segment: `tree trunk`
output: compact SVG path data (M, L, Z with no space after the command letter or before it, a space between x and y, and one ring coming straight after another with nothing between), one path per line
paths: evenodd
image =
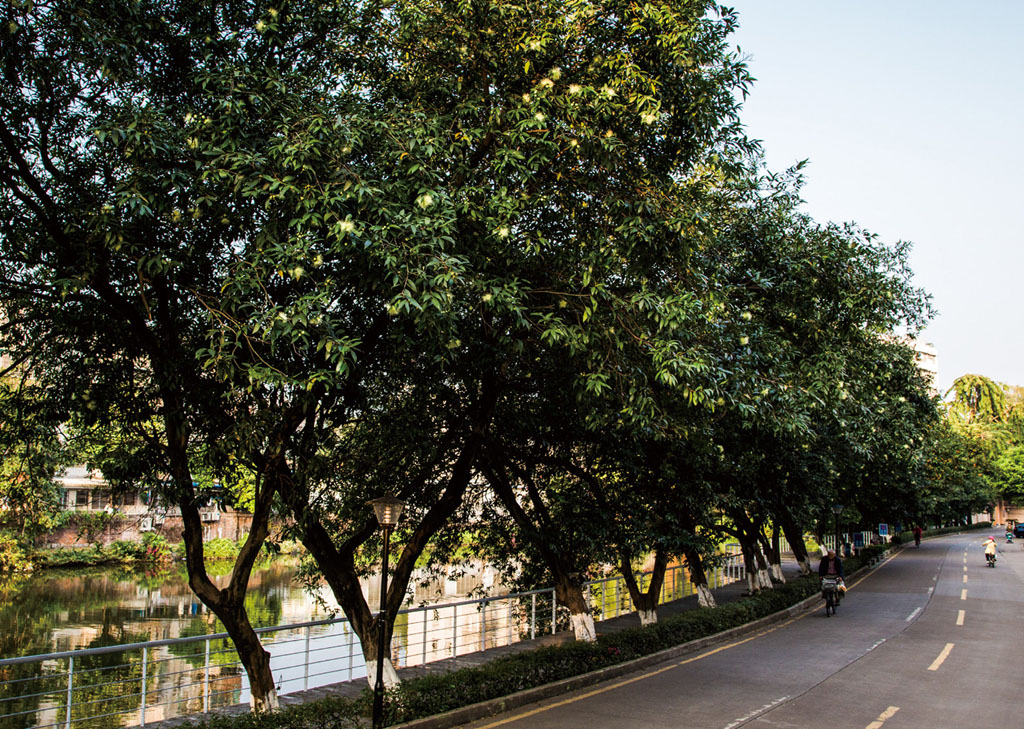
M699 607L715 607L716 605L713 595L709 587L706 574L701 556L698 550L690 548L684 551L686 563L690 578L690 581L697 595Z
M667 567L667 557L661 549L655 551L655 557L651 580L646 591L642 591L635 578L630 557L623 552L620 556L620 568L633 604L637 611L642 626L657 624L657 609Z
M260 513L254 513L252 530L237 558L229 585L222 589L216 587L206 573L203 553L202 526L198 510L193 504L183 503L181 507L184 526L184 537L190 585L197 596L223 623L248 677L251 695L250 705L254 714L277 710L279 704L270 664L270 654L263 647L257 634L249 621L244 601L253 562L266 537L266 521L260 524Z
M812 574L812 567L803 537L803 533L788 514L784 514L779 517L780 525L800 568L801 574L805 576Z
M778 524L773 525L771 541L769 553L769 558L772 578L775 582L784 584L786 580L782 569L781 560L780 529Z
M571 626L576 640L584 642L594 642L597 636L594 620L587 600L579 581L563 573L555 576L555 591L558 601L567 607L570 613Z
M297 482L290 473L284 473L279 483L279 492L296 522L302 525L302 542L315 561L360 642L368 671L367 680L372 689L375 683L378 653L387 651L395 619L402 606L415 565L429 541L444 525L461 504L495 408L500 390L498 378L493 376L482 383L480 397L474 408L469 431L460 445L447 444L447 455L458 454L443 491L423 514L405 543L388 581L385 615L373 615L358 580L361 572L355 562L355 554L379 529L375 516L369 513L362 524L351 525L342 543L337 545L317 513L310 508L311 498L307 487ZM384 655L384 684L391 689L401 682L389 655ZM430 474L429 469L399 491L399 497L407 499L419 489ZM378 651L379 622L386 620L386 639L383 651Z
M222 621L249 679L251 697L250 704L253 712L260 713L277 710L278 702L275 684L270 666L270 655L263 647L248 618L245 599L253 565L269 533L269 520L274 491L265 471L257 481L255 492L255 504L249 533L238 554L227 586L219 589L210 579L205 569L203 530L199 509L199 501L188 464L187 427L180 414L184 411L172 392L164 391L168 414L164 418L174 490L182 516L186 563L190 586L199 599Z

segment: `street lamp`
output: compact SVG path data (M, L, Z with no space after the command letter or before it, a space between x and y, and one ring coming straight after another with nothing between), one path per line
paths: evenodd
M374 688L372 711L372 729L381 729L383 725L383 699L384 695L383 678L383 663L385 654L387 575L389 556L389 542L391 530L397 525L405 502L391 496L385 496L367 502L374 510L379 525L384 529L381 584L380 589L380 611L378 615L378 639L376 677Z
M840 546L839 516L842 512L844 507L840 504L834 504L832 507L832 511L834 515L835 541L836 549L836 555L839 559L843 557Z

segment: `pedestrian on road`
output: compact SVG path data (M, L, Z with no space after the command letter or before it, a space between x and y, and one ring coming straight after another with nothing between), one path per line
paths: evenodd
M914 535L915 546L919 547L921 542L922 533L922 529L919 525L915 525L913 529L913 537Z

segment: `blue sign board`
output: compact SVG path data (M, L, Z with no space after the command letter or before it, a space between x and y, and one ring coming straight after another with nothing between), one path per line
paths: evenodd
M879 535L884 537L889 535L888 524L883 523L879 524L878 531Z
M853 547L856 549L860 549L865 546L864 541L864 536L863 532L855 532L853 535Z

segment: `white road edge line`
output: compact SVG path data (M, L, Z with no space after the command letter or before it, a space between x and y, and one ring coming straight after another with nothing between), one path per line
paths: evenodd
M785 701L789 700L790 696L785 696L770 702L729 724L723 729L733 729L766 712Z
M954 643L947 643L939 655L927 669L931 671L937 671L939 668L949 655L954 646Z
M917 607L906 619L907 623L913 620L921 611L923 607Z
M965 610L959 610L956 622L956 626L963 626L965 618Z
M899 711L899 707L893 706L889 706L878 718L867 726L866 729L880 729L886 720L892 717L895 713Z

